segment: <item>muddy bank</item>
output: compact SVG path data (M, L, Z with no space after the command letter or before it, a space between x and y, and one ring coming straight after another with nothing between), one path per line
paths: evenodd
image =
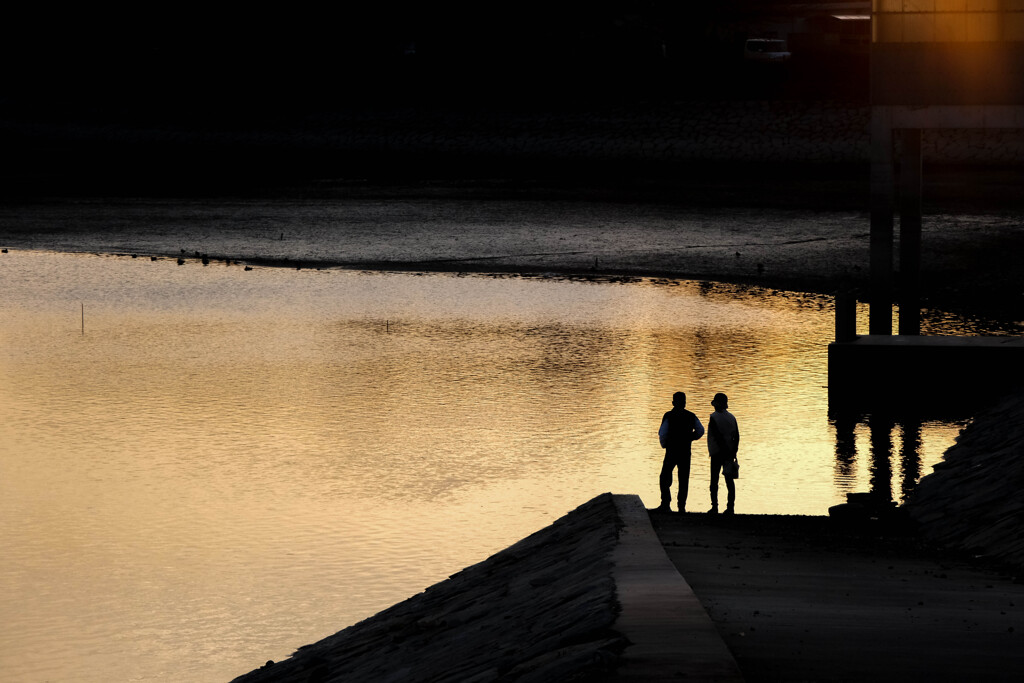
M128 120L106 126L88 121L39 120L30 111L0 122L0 139L10 139L12 152L0 165L0 245L9 247L209 257L280 266L644 275L741 282L793 290L831 293L841 286L868 286L869 108L861 101L637 101L559 106L364 106L248 125L232 119L189 126ZM1024 205L1024 136L1019 132L939 131L925 139L922 289L925 306L1024 320L1024 233L1019 228Z
M788 290L833 293L841 286L868 287L868 213L857 210L822 210L725 204L714 206L656 194L629 200L591 187L571 189L510 183L399 186L341 185L268 197L162 198L60 198L0 203L0 247L130 254L182 259L186 266L199 264L205 254L211 262L290 267L525 273L568 273L586 276L650 276L734 282ZM926 308L954 310L1017 322L1024 319L1024 262L1015 257L1024 249L1024 235L1016 212L944 213L926 215L923 227L922 288Z

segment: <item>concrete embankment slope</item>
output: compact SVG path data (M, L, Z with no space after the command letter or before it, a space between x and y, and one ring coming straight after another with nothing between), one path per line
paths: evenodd
M738 667L697 599L667 557L639 497L603 494L516 544L409 599L321 641L301 648L287 660L267 665L235 680L243 683L303 681L545 681L706 680L741 680Z
M923 478L905 506L911 517L920 524L922 535L931 540L956 549L986 556L1024 572L1024 393L1017 393L1006 397L988 410L980 414L962 432L932 473Z

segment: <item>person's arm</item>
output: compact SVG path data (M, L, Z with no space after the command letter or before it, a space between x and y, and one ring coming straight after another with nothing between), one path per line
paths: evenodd
M713 413L709 418L709 441L713 437L715 443L720 445L722 442L722 437L721 430L716 419L715 418Z
M661 447L666 448L667 446L666 441L668 437L668 420L666 415L663 419L660 427L658 433L659 440Z
M694 424L693 435L692 440L698 440L704 435L705 431L704 427L697 416L695 414L694 419Z

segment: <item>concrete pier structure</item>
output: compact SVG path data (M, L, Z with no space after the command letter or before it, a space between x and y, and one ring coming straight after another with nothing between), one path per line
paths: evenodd
M978 405L994 393L1006 392L1024 383L1024 337L970 337L902 335L862 335L847 341L831 343L828 350L830 411L888 409L906 408L910 404L917 410L932 412L946 410L952 405Z
M870 335L892 335L891 308L894 299L900 302L899 335L919 335L919 282L921 243L922 129L1024 129L1024 3L1005 0L872 0L871 85L870 308ZM894 268L894 211L899 210L899 278Z
M1018 378L1010 370L1022 360L1020 340L962 338L920 339L920 282L922 239L922 130L1024 129L1024 3L999 0L872 0L870 244L869 335L858 337L849 320L849 306L837 302L837 340L829 348L830 398L852 400L861 390L875 394L920 384L938 376L965 378L969 374L972 385L988 376L1002 383ZM899 302L898 336L892 336L892 302ZM897 235L895 216L899 215Z
M900 305L899 334L919 334L919 276L921 265L922 184L921 133L923 129L1024 129L1024 105L983 105L971 106L949 105L920 106L902 105L872 105L872 146L870 218L870 273L871 279L869 333L873 335L892 335L892 303L897 300ZM897 275L895 214L898 207L899 213L898 236L899 270ZM1024 64L1020 75L1024 82Z

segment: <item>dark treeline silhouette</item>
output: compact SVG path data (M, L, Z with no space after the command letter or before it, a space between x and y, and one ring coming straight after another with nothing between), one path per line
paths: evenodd
M545 3L529 0L516 3L481 4L384 2L335 8L263 6L235 13L193 9L185 5L147 5L142 9L76 10L11 14L0 50L8 69L5 97L83 108L106 106L172 112L183 109L230 112L256 105L265 111L346 106L368 97L418 102L427 97L445 100L496 97L545 100L588 94L665 97L720 95L736 90L742 40L761 16L791 13L788 3L723 0L712 3L565 0Z
M63 177L75 192L220 191L226 182L243 187L287 177L434 175L463 177L475 173L537 173L531 158L495 159L496 170L480 168L489 150L460 149L459 154L424 155L373 143L374 134L460 131L465 120L501 121L504 114L525 112L529 135L570 112L569 123L592 112L609 113L628 130L631 117L663 116L671 132L678 102L859 98L866 89L867 59L836 62L797 55L786 68L764 70L743 61L743 38L783 24L799 4L723 0L714 3L614 0L563 0L481 4L382 2L340 7L262 6L235 13L174 3L120 8L72 7L54 11L43 5L7 11L0 48L4 79L0 94L0 141L8 152L0 171L9 192L44 192ZM316 143L335 130L364 132L362 121L374 122L365 144L342 150Z

